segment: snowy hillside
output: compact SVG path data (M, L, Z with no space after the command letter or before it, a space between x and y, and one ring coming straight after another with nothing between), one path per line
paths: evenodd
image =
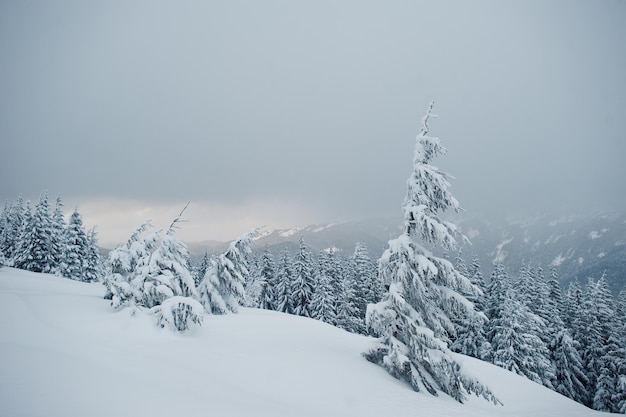
M102 297L104 289L100 284L90 284L8 268L0 268L0 416L46 416L208 416L412 416L604 416L521 377L471 358L459 357L466 369L489 386L505 405L496 406L475 397L463 405L446 396L436 397L414 391L359 355L372 343L369 338L348 333L317 321L269 311L245 309L239 314L206 317L202 326L185 335L158 329L151 318L140 312L132 317L128 311L113 312Z

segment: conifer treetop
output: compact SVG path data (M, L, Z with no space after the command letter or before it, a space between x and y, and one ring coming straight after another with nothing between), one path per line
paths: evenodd
M405 233L415 239L434 246L440 245L447 249L456 249L457 243L455 236L459 234L455 225L439 218L439 214L451 209L457 212L462 210L458 202L448 189L450 185L448 178L452 177L429 163L437 156L444 155L447 151L438 138L429 136L429 119L437 116L432 114L434 101L430 103L426 114L422 119L422 125L416 139L413 162L413 171L407 182L407 193L402 207L404 215Z

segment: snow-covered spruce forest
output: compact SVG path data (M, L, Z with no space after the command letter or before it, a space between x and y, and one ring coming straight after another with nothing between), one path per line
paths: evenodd
M574 282L563 292L556 269L527 262L519 271L509 271L499 262L488 277L483 275L479 258L465 259L460 247L465 237L459 234L455 225L440 218L446 210L459 211L459 204L449 191L448 176L430 164L433 159L446 153L439 139L429 136L432 104L417 136L412 173L403 205L404 221L401 235L391 241L380 259L370 259L366 245L355 241L354 252L348 258L330 249L313 254L302 237L295 253L285 249L276 259L267 247L251 251L260 230L251 230L232 242L224 252L192 261L186 245L176 237L176 231L184 225L184 210L162 231L147 222L131 233L126 242L101 257L95 230L85 231L77 209L65 220L60 197L52 209L47 192L43 192L34 208L22 199L6 203L0 217L0 262L5 266L102 285L111 310L149 316L158 327L185 334L217 315L237 313L243 308L264 309L318 320L352 333L370 336L372 343L362 355L416 391L438 395L445 394L464 404L473 394L484 398L498 408L503 400L478 375L467 372L459 362L457 352L504 368L596 410L626 414L626 291L614 298L604 277L589 280L584 287Z

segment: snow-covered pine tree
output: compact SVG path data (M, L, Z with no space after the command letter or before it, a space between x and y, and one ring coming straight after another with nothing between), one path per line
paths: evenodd
M186 246L172 234L178 219L177 217L161 240L160 244L150 257L146 277L138 287L142 290L141 304L149 308L162 304L165 299L173 296L196 297L195 285L188 266L188 251Z
M552 388L551 381L555 378L547 347L543 340L538 335L541 327L546 325L542 319L530 311L525 302L519 300L517 292L513 289L504 266L500 263L496 263L491 277L491 281L488 287L488 304L486 313L489 320L486 330L487 339L492 346L492 361L496 365L524 376L531 380Z
M255 228L230 243L226 251L211 260L211 264L198 288L199 297L206 311L212 314L238 313L238 307L245 304L245 284L249 277L249 269L247 257L250 253L253 240L259 233L259 228Z
M255 253L251 253L247 256L248 270L249 274L245 282L244 290L245 292L245 306L251 308L258 308L260 303L261 290L259 257L253 255Z
M313 294L313 275L311 255L304 242L303 235L299 240L299 249L294 259L293 266L293 271L294 275L291 284L292 295L291 298L292 302L293 314L307 317L311 317L311 301Z
M580 355L577 349L577 344L572 338L567 329L562 328L552 337L552 341L549 346L551 357L555 372L555 376L552 382L555 391L583 404L589 395L587 388L589 382Z
M616 320L616 314L615 301L610 290L604 274L597 283L590 279L585 296L584 310L586 315L591 316L591 324L597 324L597 333L587 346L586 355L582 355L586 360L588 375L593 388L592 407L597 410L613 412L618 412L621 407L617 404L626 400L626 392L618 390L621 378L626 376L626 353L624 349L625 342L621 336L620 327Z
M454 262L455 269L461 274L466 277L470 277L467 265L464 258L462 248L459 248L455 257Z
M65 222L62 210L63 204L60 196L57 196L56 201L55 208L53 212L51 220L52 234L52 252L56 267L55 272L57 273L61 273L62 264L65 253L67 243L65 239L66 237L66 228L67 226Z
M131 285L134 275L139 274L148 266L150 256L157 243L158 237L157 233L152 233L146 236L142 236L153 226L149 222L145 222L133 232L128 240L122 245L110 251L105 266L106 270L106 274L103 281L105 288L105 294L104 298L112 300L111 305L115 308L121 308L126 306L130 303L134 303L136 290Z
M178 223L183 222L182 215L187 206L186 205L179 215L173 220L158 247L151 255L146 273L135 277L133 281L134 286L139 289L141 298L137 303L150 309L157 318L157 323L162 327L169 327L173 330L182 332L188 330L192 324L201 324L203 316L203 306L196 300L198 296L193 278L189 269L189 253L185 244L173 235L178 227Z
M546 285L547 291L544 304L546 315L544 319L547 330L545 334L549 337L548 348L554 372L554 378L551 382L555 391L579 402L584 402L588 395L587 387L588 383L581 357L577 349L578 345L571 335L561 318L563 309L563 299L558 281L558 274L554 266Z
M622 338L626 339L626 286L622 288L622 289L618 295L615 305L616 307L616 312L618 319L618 323L620 323L619 330L622 336Z
M222 296L220 289L221 286L219 274L219 266L217 257L213 256L210 261L203 278L197 287L198 296L201 303L204 307L205 311L211 314L225 314L229 312L228 306ZM243 287L241 289L243 293Z
M450 345L451 350L465 355L470 356L486 361L490 361L492 357L492 349L491 345L487 339L485 326L488 318L483 313L464 316L459 322L456 340Z
M592 408L597 410L615 413L619 413L626 401L626 393L622 379L626 377L626 354L623 343L616 332L611 334L603 347L603 355L599 358L598 363L599 371L595 386L595 393L593 399Z
M332 325L336 325L337 321L336 312L336 299L335 290L332 285L330 273L331 265L330 255L326 251L321 251L318 256L318 266L315 273L316 284L311 305L312 313L312 317Z
M6 201L3 210L0 214L0 266L4 265L9 262L7 262L8 257L5 253L5 243L6 235L9 229L9 215L11 206L8 201Z
M65 242L65 248L63 251L62 261L59 270L60 274L64 277L79 281L87 281L84 275L89 243L87 235L84 230L81 216L76 208L69 218L63 239Z
M353 263L344 261L340 265L338 271L341 277L341 286L336 298L336 322L338 327L353 333L365 333L365 328L364 317L360 314L359 305L362 301L359 296L359 289L357 283L355 274L351 267Z
M541 339L533 332L533 328L543 324L536 315L532 314L523 303L510 296L502 310L502 317L495 319L490 319L490 326L492 337L491 342L493 353L493 363L503 368L525 376L532 381L548 386L554 378L550 361L549 362L547 348Z
M206 250L200 262L197 266L193 271L193 277L197 287L205 275L210 264L210 259Z
M351 260L352 267L356 282L357 288L357 296L359 312L359 316L364 320L366 309L368 304L378 302L382 296L382 287L378 279L375 266L370 257L367 248L365 244L361 242L357 242Z
M489 320L488 333L488 338L489 340L493 339L493 334L494 328L492 324L494 320L503 316L503 310L510 297L510 289L511 285L509 276L504 266L501 262L495 262L494 266L486 292L487 298L485 312Z
M455 268L464 276L468 277L473 285L481 290L480 294L476 292L469 294L464 294L469 301L473 303L476 311L481 313L468 315L462 314L454 320L456 331L456 337L450 346L453 351L487 361L491 361L491 346L486 337L485 325L488 320L482 311L485 305L484 298L484 282L480 268L480 263L476 257L468 269L466 265L461 248L459 249L455 261Z
M157 324L162 328L167 327L175 331L184 332L190 329L192 325L201 325L203 319L204 309L201 303L191 297L173 296L166 299L159 305L155 306L152 310L157 318Z
M276 269L276 285L275 289L276 311L292 314L293 312L292 288L293 266L289 251L286 247L282 253Z
M449 349L448 344L455 331L450 316L453 311L462 310L469 314L476 314L471 303L459 293L478 292L467 279L457 272L452 263L433 254L423 245L440 246L447 250L455 249L457 232L455 225L440 219L439 214L450 208L456 211L460 210L459 204L449 191L448 176L431 164L432 159L446 152L439 139L428 136L433 103L431 102L416 141L412 173L407 182L408 190L403 206L404 216L404 233L391 242L379 261L379 269L383 282L389 285L389 289L380 303L368 306L366 319L368 327L379 336L379 342L364 356L369 360L382 366L393 376L406 381L417 391L425 390L434 395L442 391L461 403L468 393L474 393L497 402L490 390L475 379L465 374Z
M103 276L101 256L98 248L97 233L94 226L87 234L87 242L86 255L84 267L84 278L86 282L90 282L99 281Z
M477 311L485 311L486 299L486 287L483 274L482 273L480 260L476 254L473 258L471 263L468 268L468 277L473 285L477 287L481 290L482 294L472 295L468 295L467 298L472 302L473 302Z
M259 298L259 307L263 309L272 310L276 309L275 287L276 273L274 259L267 245L266 245L261 257L260 264L259 283L261 291Z
M13 266L18 247L20 246L20 239L24 225L25 213L24 202L21 196L19 196L16 202L6 203L4 209L2 217L4 219L0 232L0 252L4 255L6 266Z
M558 315L558 316L564 324L565 307L564 304L564 299L559 282L559 275L556 266L551 266L550 273L546 283L548 296L546 300L547 308L551 315Z
M53 232L47 191L43 191L35 208L35 212L29 217L27 222L20 237L20 245L15 258L15 267L35 272L49 273L53 273L56 267L53 251Z
M563 301L563 307L564 315L563 320L566 327L571 331L574 338L579 341L574 334L574 320L581 314L580 311L583 304L583 291L578 281L574 280L569 285Z
M13 256L12 263L14 267L22 269L18 265L18 259L21 253L27 250L27 246L31 243L28 239L30 234L28 228L32 221L33 213L30 200L27 200L25 204L24 208L22 212L22 223L20 224L18 236L16 240L15 249Z

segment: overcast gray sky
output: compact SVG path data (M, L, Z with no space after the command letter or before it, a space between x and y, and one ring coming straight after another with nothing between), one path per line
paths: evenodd
M567 209L575 211L625 206L626 172L626 1L183 1L46 1L0 1L0 200L13 200L20 194L35 201L43 188L62 197L71 210L77 203L88 226L97 224L102 243L123 241L137 224L150 217L161 226L191 200L182 237L188 240L231 239L259 223L272 228L400 214L419 121L431 99L436 101L432 134L441 138L450 153L434 163L455 176L452 190L468 212Z

